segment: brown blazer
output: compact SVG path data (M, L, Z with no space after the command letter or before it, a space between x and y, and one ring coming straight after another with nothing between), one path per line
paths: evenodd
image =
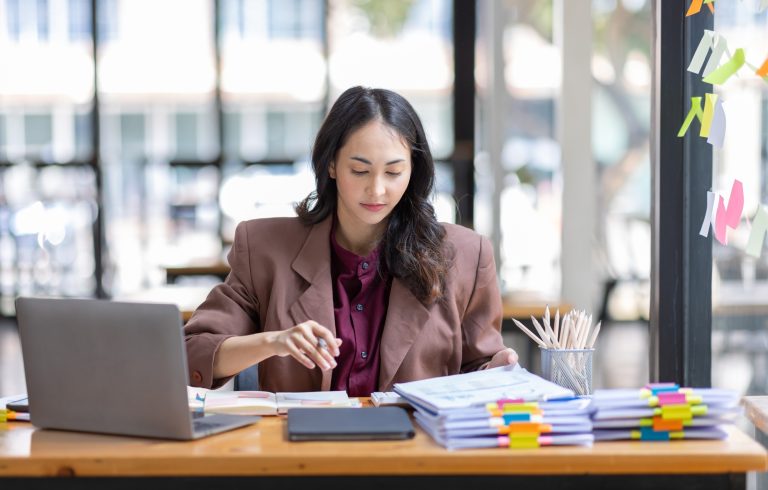
M272 218L247 221L238 225L233 246L228 256L231 272L225 282L215 287L184 327L191 385L211 388L222 385L227 379L211 379L215 352L225 339L232 336L287 329L304 321L313 320L335 332L330 256L331 218L312 226L303 225L297 218ZM395 382L403 382L475 370L487 363L494 354L504 349L500 331L502 308L492 249L487 238L461 226L445 224L447 242L455 251L454 264L446 280L447 301L426 307L397 278L393 278L385 323L380 343L379 391L390 391ZM324 372L317 368L309 370L291 357L274 356L259 363L259 388L269 391L313 391L330 389L331 371Z

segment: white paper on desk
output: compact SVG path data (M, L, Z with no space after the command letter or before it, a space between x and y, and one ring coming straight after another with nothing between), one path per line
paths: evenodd
M396 383L393 390L411 402L433 412L482 405L502 399L522 399L526 401L534 401L574 396L573 391L550 382L531 373L517 365L507 366L461 374L404 383Z

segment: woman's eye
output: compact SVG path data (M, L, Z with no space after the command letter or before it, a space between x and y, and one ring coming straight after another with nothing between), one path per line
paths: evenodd
M388 175L393 176L400 176L401 174L401 172L387 172Z
M352 173L355 175L363 175L369 173L366 171L362 171L352 170Z

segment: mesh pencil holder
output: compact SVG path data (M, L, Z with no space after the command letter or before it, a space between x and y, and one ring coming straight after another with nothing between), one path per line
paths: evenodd
M540 348L541 356L541 367L542 377L554 383L574 391L575 395L589 395L593 393L592 380L592 368L594 349L550 349Z

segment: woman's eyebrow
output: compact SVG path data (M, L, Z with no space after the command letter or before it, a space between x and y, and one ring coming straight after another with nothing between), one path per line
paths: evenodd
M362 157L358 156L352 156L351 159L354 160L359 161L366 164L371 165L372 163L368 160ZM389 165L405 161L403 158L399 158L388 162L384 165Z

